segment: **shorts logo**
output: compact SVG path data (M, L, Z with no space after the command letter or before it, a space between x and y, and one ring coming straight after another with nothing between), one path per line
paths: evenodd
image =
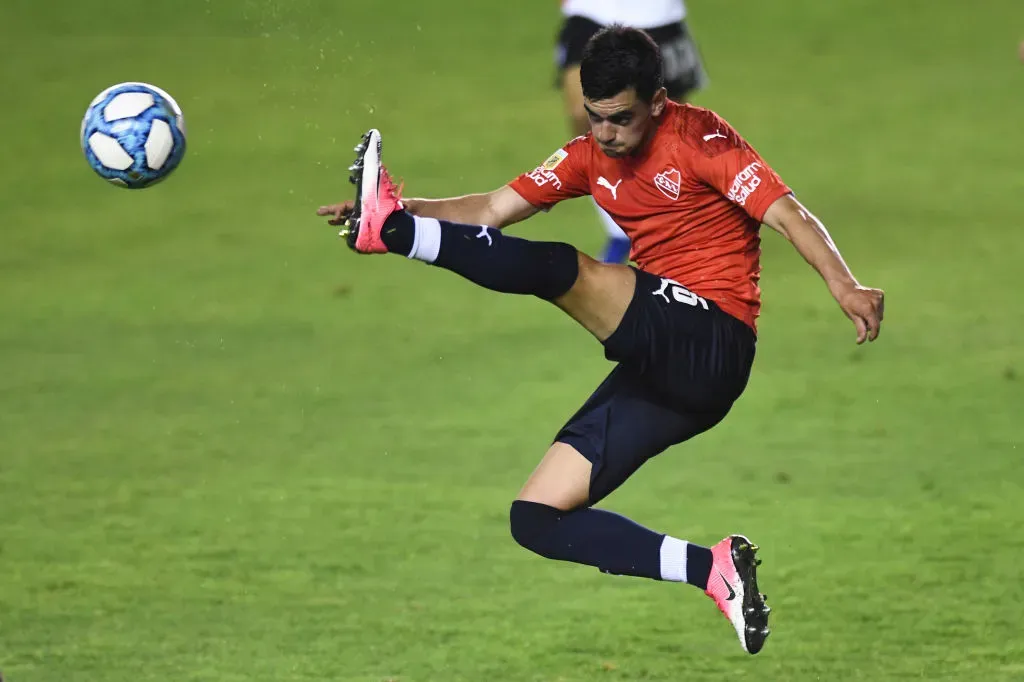
M548 184L551 184L555 190L561 190L562 184L560 179L555 173L541 166L526 175L533 180L538 187L543 187Z
M486 238L489 246L493 246L493 240L486 226L481 226L481 230L476 236L477 239Z
M752 162L738 173L734 178L731 186L726 198L740 206L744 206L746 201L754 191L758 188L762 181L757 171L764 167L758 162Z
M706 310L710 310L706 299L692 292L673 280L666 278L661 278L660 288L651 293L655 296L661 296L667 303L671 303L673 298L677 302L696 307L699 306ZM672 299L669 298L668 292L671 286Z
M654 184L664 195L673 200L677 200L680 196L681 176L680 172L676 169L671 167L659 173L654 178Z
M559 164L567 158L568 154L565 150L559 149L552 154L541 166L544 170L550 171L554 171Z

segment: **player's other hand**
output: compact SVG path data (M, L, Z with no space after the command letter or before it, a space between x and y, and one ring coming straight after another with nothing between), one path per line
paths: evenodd
M835 297L841 308L854 324L857 330L857 343L862 344L865 340L873 341L878 337L882 320L884 315L884 292L879 289L864 287L858 284L851 284L834 293Z
M319 207L317 211L317 216L330 216L328 223L335 226L342 225L354 209L355 202L351 200L343 202Z

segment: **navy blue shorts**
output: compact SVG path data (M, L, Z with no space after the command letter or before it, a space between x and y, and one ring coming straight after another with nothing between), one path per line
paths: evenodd
M748 383L756 346L756 335L749 326L675 282L638 270L635 293L619 327L604 343L606 357L618 364L579 410L559 432L554 441L571 445L592 463L590 501L592 505L612 492L650 458L713 427L725 417Z

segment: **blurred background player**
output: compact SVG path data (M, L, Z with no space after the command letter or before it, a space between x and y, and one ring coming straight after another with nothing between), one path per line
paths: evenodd
M561 0L563 20L557 43L556 54L558 76L572 133L577 136L586 134L591 128L584 108L580 77L580 62L586 42L603 27L618 23L643 29L655 40L662 52L664 81L670 99L683 102L706 82L706 76L697 46L692 39L685 21L686 9L683 0ZM609 237L600 258L606 262L619 263L628 261L630 246L628 237L609 215L595 203L595 207Z

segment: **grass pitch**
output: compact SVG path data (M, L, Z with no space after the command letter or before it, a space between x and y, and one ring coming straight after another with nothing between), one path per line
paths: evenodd
M760 351L749 390L722 426L655 459L603 504L657 529L707 544L738 530L763 546L762 584L773 605L773 635L759 657L743 655L728 624L697 590L542 561L517 547L507 533L507 506L558 428L610 369L595 342L551 307L478 290L453 275L395 258L357 258L312 214L317 205L349 196L344 170L359 134L372 125L384 130L387 162L413 194L432 196L487 190L540 162L567 138L559 96L551 87L556 4L224 0L125 4L7 0L0 6L0 140L0 666L9 682L268 681L447 681L1024 679L1021 567L1024 478L1024 315L1020 295L1024 67L1015 59L1024 13L1018 0L964 2L691 2L691 20L712 80L696 100L729 118L825 221L860 279L887 292L887 316L880 342L864 349L816 276L781 238L765 232ZM91 97L114 82L139 79L161 85L183 105L189 132L187 159L165 184L137 194L106 186L88 170L76 143L79 121ZM593 254L602 240L591 206L578 200L514 229L518 235L566 239Z

